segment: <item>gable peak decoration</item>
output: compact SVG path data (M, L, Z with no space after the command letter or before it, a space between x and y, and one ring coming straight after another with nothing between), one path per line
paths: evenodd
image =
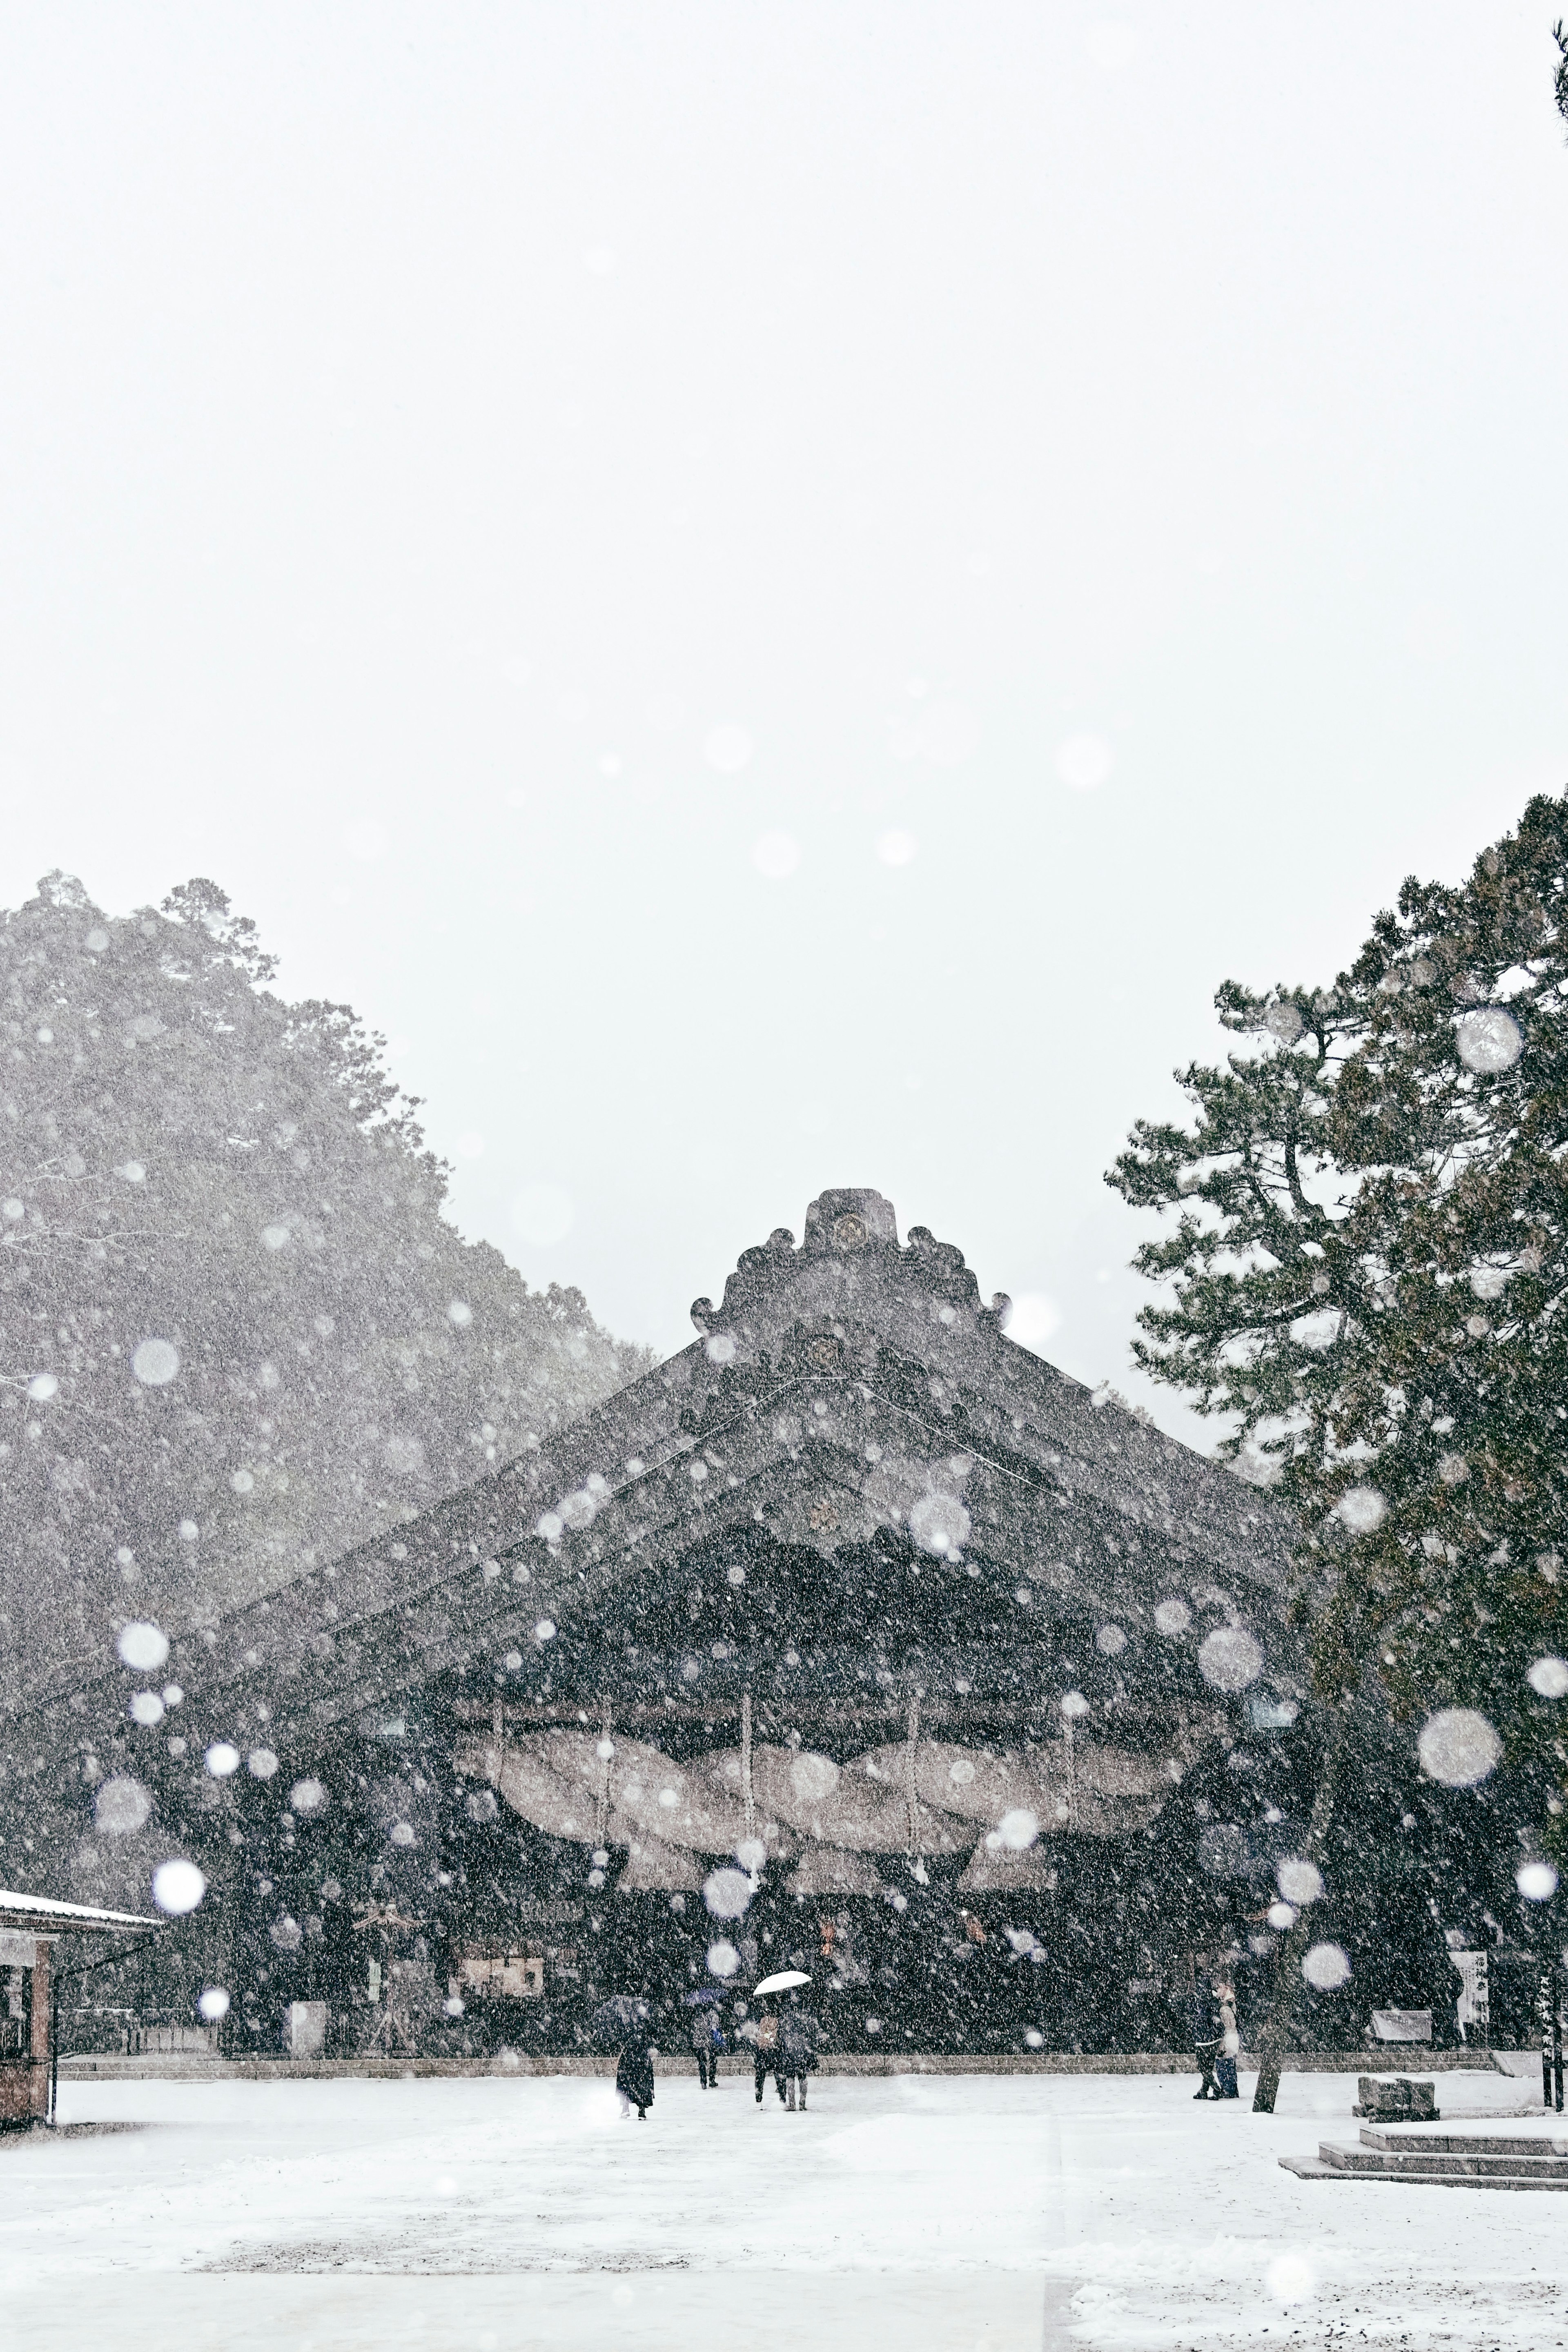
M952 1323L959 1315L1002 1331L1011 1314L1011 1301L1005 1293L995 1293L988 1307L983 1306L977 1282L957 1246L939 1241L925 1226L911 1227L907 1246L900 1246L894 1205L872 1188L844 1188L825 1191L806 1209L804 1241L798 1249L789 1228L776 1227L764 1244L744 1250L726 1285L720 1308L706 1296L694 1301L690 1312L694 1327L710 1340L737 1336L742 1326L778 1322L778 1310L804 1291L815 1298L817 1312L853 1307L889 1284L932 1294L939 1318ZM727 1360L723 1351L710 1348L715 1361ZM843 1274L842 1285L832 1283L833 1272Z

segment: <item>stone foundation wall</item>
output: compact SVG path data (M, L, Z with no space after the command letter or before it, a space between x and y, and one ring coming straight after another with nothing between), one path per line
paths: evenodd
M614 2076L615 2057L504 2056L468 2059L381 2058L298 2061L284 2058L227 2060L184 2053L61 2057L58 2069L62 2083L99 2080L424 2079L436 2077ZM1186 2053L1038 2053L967 2057L943 2053L823 2054L817 2071L824 2075L886 2076L913 2074L1075 2075L1196 2074L1195 2062ZM1413 2053L1405 2070L1415 2075L1459 2071L1518 2074L1539 2062L1539 2053L1419 2050ZM1365 2050L1292 2053L1285 2062L1286 2073L1362 2074L1376 2056L1385 2071L1391 2062L1385 2044L1377 2054ZM658 2055L654 2071L658 2077L695 2076L695 2055L677 2053ZM723 2074L750 2075L750 2063L731 2053L721 2061ZM1244 2052L1237 2061L1242 2072L1257 2070L1257 2056Z

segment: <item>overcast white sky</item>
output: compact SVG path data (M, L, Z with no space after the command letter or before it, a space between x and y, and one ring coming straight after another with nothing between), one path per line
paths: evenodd
M1215 1048L1215 983L1330 975L1408 871L1457 875L1534 791L1568 784L1568 149L1551 100L1552 0L1339 0L1101 8L1068 0L668 0L668 5L0 5L0 900L61 864L116 912L205 873L260 923L288 992L347 999L381 1029L456 1173L454 1213L538 1280L575 1280L613 1328L669 1349L688 1340L687 1304L826 1185L867 1183L967 1251L984 1288L1025 1294L1058 1361L1130 1389L1133 1221L1100 1179L1133 1117L1173 1108L1172 1066Z

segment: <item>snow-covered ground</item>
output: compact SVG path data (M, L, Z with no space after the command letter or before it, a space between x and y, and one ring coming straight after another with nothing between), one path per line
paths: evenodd
M38 2352L673 2352L731 2338L749 2352L841 2344L876 2352L1037 2352L1053 2346L1141 2348L1360 2345L1553 2347L1568 2343L1568 2199L1294 2178L1276 2159L1354 2133L1352 2076L1289 2076L1276 2118L1192 2103L1190 2076L817 2078L806 2116L753 2105L750 2082L732 2074L705 2097L691 2080L661 2080L648 2123L623 2123L602 2079L66 2084L60 2136L0 2139L0 2343ZM1438 2077L1445 2114L1516 2106L1529 2084L1472 2074Z

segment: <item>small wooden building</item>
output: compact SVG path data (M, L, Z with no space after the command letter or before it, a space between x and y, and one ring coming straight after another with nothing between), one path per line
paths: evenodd
M55 1989L62 1970L54 1965L55 1944L85 1937L120 1937L158 1928L162 1921L0 1889L0 2129L23 2127L50 2118L52 2111Z

